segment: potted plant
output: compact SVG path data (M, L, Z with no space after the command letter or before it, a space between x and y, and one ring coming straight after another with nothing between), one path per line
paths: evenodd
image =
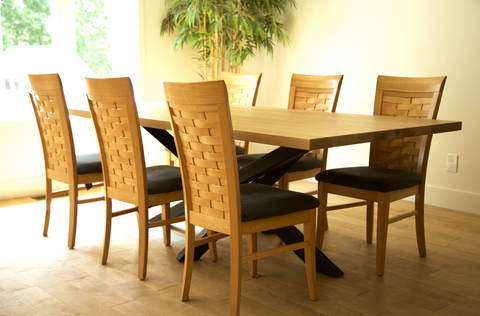
M277 19L276 15L284 13L288 5L296 6L295 0L166 0L165 4L168 8L167 15L162 21L160 35L169 34L178 31L172 48L174 52L185 45L197 51L195 58L201 62L202 68L199 74L205 80L217 80L220 72L224 71L233 72L239 72L245 60L253 58L255 50L266 49L267 53L273 54L274 42L291 43L282 23Z

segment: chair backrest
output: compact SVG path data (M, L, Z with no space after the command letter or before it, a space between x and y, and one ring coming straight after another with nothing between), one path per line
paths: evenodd
M261 73L253 74L245 74L237 73L221 72L218 80L224 80L227 88L228 93L229 103L232 106L255 106L262 74Z
M239 182L231 118L226 87L223 80L193 83L178 83L164 82L164 88L166 101L170 114L182 175L186 218L189 223L226 234L236 233L241 221L239 191Z
M343 75L324 76L318 75L313 75L293 74L291 80L289 97L288 102L288 108L298 110L316 110L328 112L335 112L341 87L343 80ZM315 149L305 155L308 156L313 157L323 161L323 165L326 166L327 150L321 149Z
M219 80L224 80L226 85L230 106L255 106L262 74L261 73L251 74L234 73L226 72L221 72L219 76ZM236 140L235 144L244 148L246 155L248 152L249 146L249 142Z
M56 179L65 183L69 183L77 174L75 150L73 141L73 137L61 80L58 74L32 74L28 76L31 90L29 91L31 102L33 106L42 144L45 163L46 173L48 177Z
M339 94L343 79L343 75L327 76L292 74L288 104L288 109L305 110L318 110L331 112L335 112L338 100Z
M85 78L87 90L87 97L98 140L104 174L105 193L107 197L136 205L148 202L144 154L139 121L132 84L128 77L121 78Z
M446 77L413 78L402 77L378 76L376 90L374 111L374 115L391 116L430 119L436 119L438 112L444 87L446 81ZM428 158L432 135L420 136L373 142L371 145L369 165L386 168L402 170L419 174L425 177Z

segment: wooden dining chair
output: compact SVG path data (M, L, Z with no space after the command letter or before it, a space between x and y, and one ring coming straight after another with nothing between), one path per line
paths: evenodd
M420 256L426 256L424 225L424 206L425 182L428 158L432 135L420 136L372 142L370 149L369 166L332 169L320 172L317 176L320 205L319 210L319 220L317 232L317 248L322 249L327 217L327 211L348 207L348 205L341 205L331 208L326 206L328 194L335 194L360 199L367 202L367 243L372 243L374 216L374 202L378 203L377 216L376 263L376 271L378 275L384 275L387 234L388 225L415 215L417 241L418 249ZM374 111L374 115L428 119L432 120L436 119L445 83L447 77L415 78L379 76L377 82ZM415 194L415 210L395 216L389 217L389 208L391 202L408 197Z
M85 78L87 89L87 97L100 149L102 163L104 170L106 220L105 235L103 248L102 263L106 264L109 250L112 218L121 215L133 212L137 212L139 231L138 278L142 280L146 277L148 257L149 229L163 225L164 233L164 241L166 245L170 244L170 225L184 220L184 216L170 218L170 203L183 200L182 182L179 168L174 166L162 165L146 167L143 146L139 121L132 84L128 77L123 78L109 78L97 79ZM149 207L162 205L162 220L153 222L149 220ZM131 204L133 208L112 212L112 199Z
M213 81L194 83L164 83L164 89L182 172L186 218L187 245L181 298L184 302L189 296L193 265L194 247L230 235L230 315L239 315L240 302L242 262L249 262L250 276L257 275L256 261L262 258L299 249L304 249L309 294L312 300L318 300L318 294L316 282L314 229L316 224L315 208L318 204L318 200L312 196L256 183L239 184L238 171L227 90L224 81ZM268 250L257 252L256 233L304 223L304 241ZM200 226L217 233L195 241L195 226ZM248 235L248 254L242 254L242 235Z
M29 95L34 111L42 145L45 169L46 187L46 211L43 235L47 237L49 225L52 197L69 193L69 215L68 248L74 248L76 239L77 217L78 204L94 202L104 200L104 196L91 198L79 199L78 191L95 186L102 185L103 179L101 162L99 153L76 153L73 135L65 99L62 82L58 74L28 74L30 86ZM68 185L68 189L52 192L52 180L60 182Z
M344 75L328 76L293 74L291 80L289 97L288 102L288 109L314 111L320 111L335 112ZM318 149L310 151L297 161L282 177L278 182L279 188L289 189L289 183L295 181L306 179L314 177L326 167L328 148L323 149ZM238 163L241 168L266 154L251 154L238 157ZM317 194L316 190L305 193L312 194Z
M259 87L261 81L262 73L247 74L241 73L220 72L219 80L224 80L227 88L230 106L255 106L257 98ZM237 140L235 142L235 147L237 156L248 154L249 142ZM173 166L178 159L169 151L167 150L167 161Z

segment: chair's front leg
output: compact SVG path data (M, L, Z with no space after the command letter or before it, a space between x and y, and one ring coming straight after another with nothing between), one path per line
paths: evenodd
M309 242L309 246L304 249L307 280L309 291L310 296L311 300L318 300L319 295L318 290L316 278L316 255L315 257L316 249L316 237L315 239L316 231L316 223L315 225L316 217L316 209L312 209L310 212L310 221L304 224L304 240Z
M255 234L251 234L247 235L247 241L248 253L251 254L257 252L258 249L257 244L258 246L257 237L257 233L253 233ZM258 261L259 260L251 260L253 261L249 261L249 272L251 277L256 277L258 273L257 271Z
M193 264L194 260L195 242L195 226L187 223L186 226L186 247L185 252L184 273L182 285L181 300L186 302L189 298L189 294L192 278Z
M418 213L416 214L415 218L416 230L418 250L421 257L426 256L426 246L425 237L424 216L424 187L420 188L421 192L415 196L415 207Z
M378 201L377 220L377 226L376 265L376 269L377 275L382 276L384 273L385 266L386 248L387 237L388 227L388 223L390 203L390 193L379 193Z
M238 235L232 234L230 237L230 316L238 316L240 313L241 285L242 263L242 238Z
M45 198L46 203L46 207L45 220L44 225L43 236L48 236L48 232L50 216L51 207L52 195L52 181L50 178L46 178L46 200Z

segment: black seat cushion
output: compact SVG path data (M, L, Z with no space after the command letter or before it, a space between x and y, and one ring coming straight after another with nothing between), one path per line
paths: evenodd
M260 158L266 154L262 153L259 153L261 154L252 154L242 155L237 157L237 161L238 167L244 167L254 161Z
M313 169L322 168L323 163L321 160L311 157L303 156L287 171L289 172L304 171Z
M243 155L245 152L245 148L241 146L236 145L235 148L237 157L239 155Z
M102 173L102 169L100 153L89 153L87 154L78 154L76 155L77 165L77 173L82 175L86 174L95 173Z
M303 156L287 171L289 172L302 171L314 169L321 168L323 164L322 161L312 157ZM244 167L254 161L262 157L267 154L259 153L261 154L250 154L237 157L237 163L239 167Z
M322 182L360 189L381 192L389 192L411 187L418 185L422 182L422 177L417 174L409 172L391 169L365 166L367 167L355 167L331 169L321 172L316 176L316 180Z
M146 170L148 190L147 189L148 194L156 194L172 192L182 190L182 184L180 168L175 166L163 165L157 166L147 167Z
M240 184L241 205L242 211L242 221L244 222L277 216L319 207L319 202L316 197L302 193L281 189L266 185L255 183Z

